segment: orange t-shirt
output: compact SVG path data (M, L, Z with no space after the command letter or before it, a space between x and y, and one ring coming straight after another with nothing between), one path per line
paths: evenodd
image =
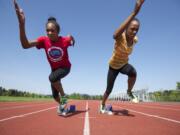
M134 41L132 46L129 47L127 44L127 42L125 32L123 32L121 36L120 36L115 40L115 44L113 53L111 58L109 62L110 67L114 68L115 69L119 69L124 66L124 65L128 63L129 56L132 52L134 45L137 41L138 40L137 36L134 37Z

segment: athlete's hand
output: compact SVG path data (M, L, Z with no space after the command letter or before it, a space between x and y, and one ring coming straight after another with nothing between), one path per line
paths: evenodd
M19 23L21 24L25 24L25 16L23 11L18 5L16 1L17 0L12 0L14 1L14 5L18 19Z
M139 14L138 13L141 7L145 0L137 0L136 2L135 9L134 10L135 14Z
M69 35L67 36L71 38L71 45L73 45L74 47L75 41L75 40L73 36L71 35Z

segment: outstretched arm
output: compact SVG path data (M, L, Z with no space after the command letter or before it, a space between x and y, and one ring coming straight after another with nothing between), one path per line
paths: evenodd
M71 45L74 46L75 42L75 40L73 36L71 35L69 35L67 36L71 38Z
M25 27L25 16L23 10L21 9L20 8L17 3L16 0L14 0L14 5L16 12L19 24L20 34L20 40L23 48L26 49L37 45L38 43L36 40L32 41L28 41L27 36L26 38Z
M131 21L139 12L141 8L141 7L145 0L137 0L136 3L134 10L128 17L120 26L114 33L113 38L114 36L114 40L115 39L124 32L124 31L127 27Z

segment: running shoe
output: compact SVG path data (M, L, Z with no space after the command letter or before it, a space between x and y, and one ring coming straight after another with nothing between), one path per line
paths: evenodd
M129 97L131 102L135 103L139 103L139 102L138 98L134 95L133 94L131 91L127 91L127 93Z
M112 111L107 109L106 106L101 104L100 106L100 110L99 110L101 114L104 114L113 115L113 112Z
M105 109L105 105L102 105L101 103L100 107L99 112L103 114L104 114L106 110Z

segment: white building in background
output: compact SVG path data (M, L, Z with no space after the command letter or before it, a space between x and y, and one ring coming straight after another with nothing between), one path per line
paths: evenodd
M139 100L143 102L150 102L151 101L148 91L148 89L143 89L141 90L137 90L133 91L133 94L138 97ZM129 101L130 99L127 94L128 93L116 93L118 94L114 94L110 95L110 99L109 97L110 100L125 101Z

